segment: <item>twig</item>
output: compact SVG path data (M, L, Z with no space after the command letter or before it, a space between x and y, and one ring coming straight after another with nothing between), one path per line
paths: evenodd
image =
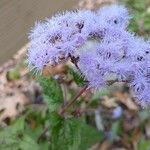
M86 92L86 90L88 87L88 85L85 85L81 91L72 99L73 100L69 102L71 103L66 104L63 108L60 114L63 115L68 108L82 95L85 90Z

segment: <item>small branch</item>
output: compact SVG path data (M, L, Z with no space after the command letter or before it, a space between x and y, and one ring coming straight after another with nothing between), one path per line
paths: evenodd
M45 128L38 138L37 141L37 143L39 143L41 139L42 137L43 139L43 137L46 133L48 130L48 128L49 127Z
M85 92L88 87L88 85L85 85L81 91L72 99L73 100L69 102L71 103L69 103L63 107L63 108L60 114L63 115L68 108L75 102L76 102L76 101L83 93L84 92Z

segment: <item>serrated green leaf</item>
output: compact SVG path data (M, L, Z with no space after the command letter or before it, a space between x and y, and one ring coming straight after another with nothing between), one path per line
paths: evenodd
M23 131L24 129L24 117L20 118L14 123L10 126L6 128L2 131L1 130L0 134L1 139L2 137L6 137L11 135L15 135ZM1 136L2 135L4 136Z
M50 121L51 119L51 150L57 150L61 148L61 150L86 150L96 143L101 141L103 136L103 134L97 130L95 128L85 124L81 121L74 119L65 119L55 113L54 112L51 116Z
M13 150L16 146L17 144L18 146L18 141L19 135L21 135L24 129L24 118L19 118L15 123L10 126L6 128L2 131L0 133L0 144L1 142L0 147L0 149L5 149L5 148L7 149L12 148Z
M28 135L24 135L22 139L19 143L18 147L20 148L18 149L25 150L40 150L40 148L38 144L30 137Z
M39 147L39 146L30 136L26 134L25 129L25 122L24 117L22 117L15 121L15 123L6 128L0 132L0 150L30 150L28 149L36 150L40 150Z
M103 139L103 135L102 132L99 131L95 128L86 124L82 124L81 127L81 143L79 149L80 150L86 150L90 148L92 146L98 142L99 142Z
M57 149L66 150L79 150L80 141L80 122L78 120L74 119L66 119L62 118L55 114L51 120L56 121L52 124L51 129L51 150L59 150Z
M53 111L57 110L59 106L63 103L63 95L61 87L57 81L50 77L39 76L38 78L37 78L39 82L42 87L45 99L48 105L48 107L50 111Z

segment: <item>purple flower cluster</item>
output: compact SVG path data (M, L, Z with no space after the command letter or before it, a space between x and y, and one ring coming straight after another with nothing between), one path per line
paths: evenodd
M132 33L130 33L127 29L130 19L128 11L124 6L112 5L110 6L106 6L95 12L86 10L81 10L66 12L62 14L58 14L51 18L49 18L44 22L38 22L32 30L30 36L31 45L28 51L28 55L29 65L31 69L42 70L45 66L49 65L54 66L65 61L70 60L77 66L81 73L89 83L89 86L97 89L103 86L108 85L108 81L113 78L113 80L123 82L127 82L131 88L135 97L139 100L138 101L143 107L150 103L150 41L146 41L142 38L136 36Z

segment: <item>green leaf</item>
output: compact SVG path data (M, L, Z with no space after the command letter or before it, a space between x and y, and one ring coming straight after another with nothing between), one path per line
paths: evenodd
M102 132L99 131L95 128L86 124L82 123L81 128L81 143L79 149L80 150L86 150L90 148L92 146L98 142L99 142L103 139L103 135Z
M38 143L37 145L36 142L30 137L28 136L30 135L26 135L25 128L25 122L24 117L22 117L15 121L15 123L6 128L2 131L0 133L0 149L3 150L30 150L28 149L36 150L40 150L39 147Z
M40 150L39 146L32 138L27 135L24 135L22 140L20 141L18 146L20 150Z
M14 123L10 126L5 128L6 129L2 129L4 130L0 132L0 136L1 138L0 141L2 138L6 139L4 138L11 135L15 135L23 131L24 129L24 117L20 118ZM1 136L2 135L4 136Z
M48 77L40 76L37 78L39 82L42 87L44 95L44 97L48 105L48 107L50 111L54 111L58 109L58 108L63 102L63 95L61 87L58 82L51 77Z
M138 146L138 150L149 150L150 146L150 139L149 141L145 140L144 141L143 139L139 141Z
M68 72L73 76L74 80L75 81L77 85L82 86L86 83L85 82L84 77L80 75L76 70L75 72L72 68L68 68Z
M95 128L83 123L84 122L76 119L69 118L71 119L65 119L55 113L54 112L51 116L50 121L51 119L51 150L58 150L61 146L61 150L86 150L96 143L101 141L103 136L103 134L97 130Z
M60 150L58 149L65 150L79 150L80 141L80 122L78 120L74 119L66 119L62 118L56 114L53 114L53 118L51 118L51 121L56 121L52 123L51 128L51 150Z

